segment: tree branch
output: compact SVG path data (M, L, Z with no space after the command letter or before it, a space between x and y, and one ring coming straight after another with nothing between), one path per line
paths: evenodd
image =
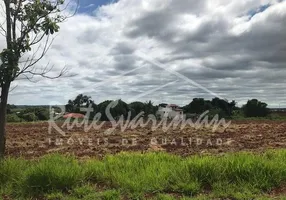
M22 74L22 75L29 74L33 76L31 77L38 76L49 79L55 79L59 78L63 76L67 73L67 68L65 67L61 70L59 74L55 76L51 76L47 75L53 68L55 66L53 66L50 68L48 70L47 66L48 67L47 65L42 71L43 72L36 72L33 70L26 71L23 73Z
M10 49L12 49L11 40L12 40L11 25L11 16L10 18L11 14L10 5L10 0L4 0L5 5L6 9L6 33L7 31L6 38L7 48Z
M15 5L16 9L15 10L13 21L13 25L12 29L13 35L13 41L16 42L16 24L18 15L22 4L22 0L17 0L19 1L18 4L17 8L16 6L16 2Z
M54 68L47 65L40 71L38 71L36 65L46 54L50 48L55 38L50 39L50 35L57 32L58 28L54 26L70 17L74 16L78 10L79 6L79 0L77 2L75 12L70 16L66 16L58 15L60 10L58 9L61 3L58 0L51 2L51 7L43 2L43 9L36 13L39 8L31 1L24 5L24 0L13 1L9 0L4 0L6 8L6 22L7 28L6 33L7 49L12 51L18 59L8 61L12 67L10 68L13 72L11 74L11 81L18 79L21 74L30 81L35 76L40 76L45 78L54 79L63 76L67 71L66 67L63 68L58 75L54 76L47 75ZM24 61L19 61L23 53L30 51L32 46L39 45L35 52ZM66 10L72 2L70 1L61 11ZM21 24L18 39L17 36L18 30L17 23ZM35 12L35 15L32 15L28 12ZM11 8L11 4L15 4L15 7ZM29 19L22 19L24 15ZM43 44L40 41L46 40ZM4 31L6 30L2 27Z
M41 46L39 46L36 52L32 54L32 59L30 59L30 61L26 63L22 70L21 70L16 74L15 78L16 78L20 75L26 71L30 68L32 67L42 59L50 48L54 40L54 37L52 40L48 45L49 40L49 36L47 36L47 37L44 48L42 51L41 55L39 57L35 59L36 55L39 50Z
M11 92L19 86L17 85L14 86L14 87L9 90L9 92Z
M3 35L5 38L7 33L3 26L5 23L4 21L2 24L0 24L1 33L0 31L1 35ZM2 33L3 30L4 33Z

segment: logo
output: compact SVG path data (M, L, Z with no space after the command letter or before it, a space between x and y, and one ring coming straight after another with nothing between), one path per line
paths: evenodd
M127 117L122 116L118 117L112 116L111 109L116 107L118 105L118 101L113 101L105 108L105 114L111 124L111 128L108 128L105 132L106 135L112 134L118 128L123 132L129 129L135 129L139 127L149 127L153 131L161 129L165 132L172 128L173 129L181 128L181 130L188 126L193 127L197 129L202 127L211 128L214 133L219 127L226 129L231 123L231 121L226 122L225 118L219 119L218 113L211 118L208 115L210 111L205 111L194 119L186 119L186 115L173 116L171 120L167 117L159 118L151 113L146 117L143 112L142 112L131 118L131 112L128 112ZM72 117L67 117L61 126L58 125L57 121L66 114L65 106L61 106L57 107L62 111L55 117L53 110L54 106L50 106L49 134L55 129L60 135L65 136L66 134L65 130L70 130L76 127L84 127L84 131L87 132L93 129L98 130L102 128L106 122L104 121L100 121L102 113L96 113L91 121L90 119L90 115L93 110L91 106L84 109L86 113L82 120L76 119L72 119ZM181 74L174 70L170 69L165 65L161 63L141 52L136 52L135 56L142 60L163 71L165 71L192 86L194 86L218 98L223 99L223 98L215 93L189 78ZM136 68L101 82L93 86L93 88L97 88L123 78L125 76L144 67L143 65ZM177 82L179 80L175 80L152 89L132 97L127 101L135 101L147 95L149 95L165 87Z

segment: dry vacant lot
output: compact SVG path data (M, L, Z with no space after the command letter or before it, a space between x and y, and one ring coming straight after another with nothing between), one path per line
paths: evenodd
M7 131L7 154L14 157L22 156L26 158L38 157L48 153L52 153L57 152L74 154L79 157L96 157L100 158L107 154L114 154L123 151L137 151L141 152L154 151L164 151L184 156L196 154L215 154L227 152L248 151L263 151L270 148L286 148L286 121L244 121L232 121L231 125L225 130L219 129L213 133L211 128L201 128L197 129L187 126L183 129L178 128L169 130L165 132L160 127L155 131L151 131L150 127L131 129L129 128L122 132L119 128L110 134L106 134L106 130L112 126L107 121L104 126L98 130L92 128L85 133L84 127L75 127L70 130L63 128L66 133L65 137L59 133L54 129L49 133L49 125L47 122L35 123L9 124Z

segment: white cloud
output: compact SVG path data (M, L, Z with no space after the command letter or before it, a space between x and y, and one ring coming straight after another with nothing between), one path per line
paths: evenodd
M62 103L82 92L90 94L97 103L103 100L120 98L125 99L173 81L177 80L178 78L141 60L134 56L134 52L143 52L165 65L170 69L177 71L216 93L230 100L234 99L242 103L251 98L263 99L273 106L286 105L285 87L286 45L286 3L273 0L232 0L207 0L203 1L187 0L121 0L116 3L100 7L94 12L94 16L80 14L76 15L61 25L61 29L46 57L42 60L41 65L50 61L58 70L65 65L69 67L69 72L77 76L55 80L42 80L36 84L24 81L17 82L18 86L12 93L9 102L17 104L46 104L53 100ZM138 100L144 101L152 98L157 104L161 101L175 103L182 105L188 103L195 97L200 97L212 98L212 96L197 88L190 86L183 79L177 82ZM142 65L145 67L134 71L122 78L113 80L99 87L96 84ZM250 19L247 13L269 3L271 6L263 12L258 13ZM4 41L0 38L0 48Z

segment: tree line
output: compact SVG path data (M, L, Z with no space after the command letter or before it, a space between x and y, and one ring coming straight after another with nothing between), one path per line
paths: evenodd
M203 98L195 98L188 104L180 107L188 119L196 115L198 116L207 111L209 116L213 116L217 115L221 118L225 118L232 119L232 118L266 117L270 115L270 109L267 108L267 104L256 99L248 100L246 104L241 107L237 107L237 103L233 100L230 102L216 97L211 100L206 100ZM166 105L164 103L156 105L151 101L143 102L138 101L127 103L120 99L119 99L116 106L110 109L110 113L115 120L122 116L124 119L128 119L128 114L130 119L132 119L141 113L141 116L147 118L149 114L156 116L159 106ZM65 111L68 113L77 113L86 114L86 112L80 109L89 107L93 110L90 114L90 119L94 118L95 114L100 113L101 115L100 120L105 121L110 120L106 114L106 109L109 104L113 102L113 100L106 100L98 104L95 103L90 96L79 94L75 99L69 100L65 106ZM44 106L20 108L14 105L8 105L7 114L7 122L21 122L44 121L49 119L50 115L48 106Z
M181 107L188 118L188 114L194 114L199 115L209 110L208 114L213 116L217 114L221 117L227 118L231 118L235 115L239 115L243 117L265 117L270 114L270 110L267 106L267 104L256 99L249 100L246 104L241 107L242 108L237 107L237 103L233 100L229 103L227 100L218 98L217 97L210 100L206 100L203 98L194 98L190 103L186 105ZM110 112L115 119L121 116L123 116L126 120L129 112L131 119L141 113L146 117L151 114L155 116L158 109L158 107L163 104L156 105L151 101L144 102L136 101L128 104L119 98L115 107L110 109ZM90 116L92 119L95 113L101 113L101 120L105 121L109 119L108 118L105 111L107 107L113 100L107 100L97 104L92 99L91 97L86 95L80 94L73 100L69 100L65 106L66 112L75 113L80 113L85 114L85 112L80 111L80 108L85 107L89 107L93 108L93 111Z
M19 107L14 105L9 105L8 103L7 110L7 121L10 122L26 122L41 121L45 121L49 120L50 117L49 108L48 106L28 106L24 108Z

